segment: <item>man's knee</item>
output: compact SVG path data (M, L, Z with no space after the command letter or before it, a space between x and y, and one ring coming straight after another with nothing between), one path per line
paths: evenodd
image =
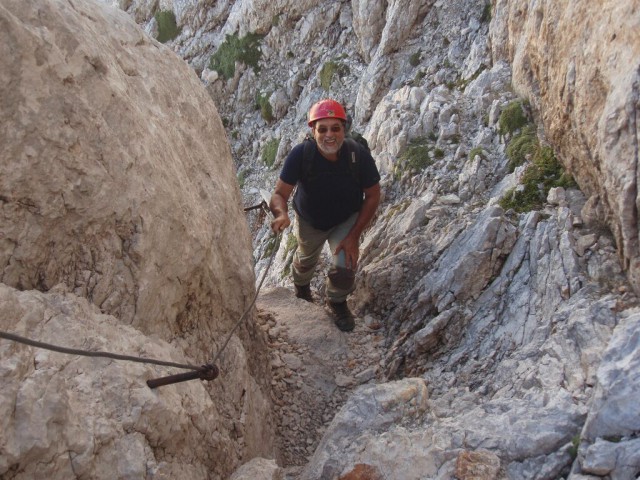
M294 260L293 265L294 269L301 274L306 273L314 269L316 265L307 265L303 264L296 260Z
M353 287L355 280L355 271L347 268L341 267L333 267L329 270L328 275L329 279L334 287L343 290L349 290Z

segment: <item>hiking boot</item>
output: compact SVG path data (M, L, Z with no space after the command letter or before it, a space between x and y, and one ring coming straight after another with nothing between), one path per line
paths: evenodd
M349 309L346 301L340 303L332 302L328 301L327 304L334 315L334 322L338 328L342 331L348 332L354 330L355 323L353 315Z
M313 298L309 284L300 286L298 285L294 285L295 287L295 296L298 298L305 300L305 301L313 303Z

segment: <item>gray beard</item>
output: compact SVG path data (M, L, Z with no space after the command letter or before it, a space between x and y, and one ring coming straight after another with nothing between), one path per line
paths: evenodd
M320 152L328 155L332 155L337 154L342 146L343 142L340 143L335 145L337 146L331 149L335 151L330 151L325 148L324 147L322 143L317 142L318 150L319 148Z

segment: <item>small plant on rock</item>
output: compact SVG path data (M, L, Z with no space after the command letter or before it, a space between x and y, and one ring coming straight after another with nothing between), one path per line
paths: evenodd
M571 443L571 447L568 449L568 453L574 461L577 457L579 449L580 443L580 435L578 434L573 437Z
M522 101L517 100L508 104L501 113L498 121L499 129L499 134L502 135L512 133L528 124L529 122L524 112Z
M226 79L232 78L235 73L235 65L236 61L240 62L258 71L260 66L258 66L261 56L260 43L263 37L262 35L250 33L240 39L237 34L226 36L225 40L211 58L209 64L209 68L218 72Z
M482 16L481 14L480 21L481 23L490 22L492 15L492 7L490 2L489 2L487 3L486 3L483 9Z
M269 101L269 94L262 95L259 91L256 96L256 107L260 110L262 118L269 123L274 120L273 111L272 107Z
M263 150L262 155L262 160L270 169L274 165L280 141L280 138L273 138L266 143Z
M418 66L420 63L421 56L421 52L422 51L418 50L409 57L409 64L414 67Z
M474 147L469 153L469 158L470 160L474 160L476 156L480 156L481 159L486 159L486 155L482 147Z
M323 66L320 72L319 77L320 85L324 90L329 91L333 82L335 75L342 76L347 75L349 71L348 67L342 63L338 61L327 61Z
M536 134L534 125L528 125L510 141L506 149L506 154L509 160L509 171L513 172L517 166L523 165L527 157L533 155L539 147L539 143Z
M239 170L237 173L237 178L238 184L241 189L244 188L246 180L249 174L249 170Z
M160 10L155 13L154 17L158 27L158 34L157 39L159 42L164 43L173 39L179 35L181 30L177 25L175 15L173 11Z
M522 178L522 186L508 191L499 203L505 210L512 209L519 213L523 213L541 208L551 188L558 187L570 188L576 186L575 182L571 176L565 172L562 166L557 159L552 149L548 146L540 146L536 137L536 144L532 162L525 171Z
M399 179L405 171L416 173L422 172L426 168L431 165L433 161L430 156L430 148L426 138L422 137L418 137L418 138L411 140L407 148L400 156L394 170L394 178Z
M261 258L269 258L274 252L279 245L278 240L276 236L271 236L268 240L264 250L261 256Z
M289 233L287 237L284 250L282 254L282 258L286 261L281 274L281 278L284 279L290 275L291 271L291 265L293 261L293 253L297 250L298 246L298 242L296 237L294 233Z

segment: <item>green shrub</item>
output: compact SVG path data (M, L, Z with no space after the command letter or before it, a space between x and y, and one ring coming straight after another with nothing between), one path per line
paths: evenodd
M349 70L347 66L340 62L331 60L325 63L322 68L319 75L320 85L324 90L329 91L330 89L335 75L343 76L348 74Z
M527 118L523 110L521 101L517 100L508 104L501 113L499 119L499 134L504 135L515 131L523 127L529 123Z
M579 449L580 443L580 434L576 434L572 439L571 443L571 447L569 447L568 452L572 459L575 460L577 457Z
M420 63L421 52L419 49L418 51L412 54L409 58L409 62L411 66L415 67L419 65Z
M158 26L158 33L157 40L162 43L164 43L173 39L178 36L181 30L177 25L175 15L173 11L165 11L161 10L156 12L154 16Z
M438 159L442 159L443 158L445 154L444 150L440 149L441 148L436 148L434 151L434 158Z
M287 236L285 247L283 252L282 257L285 261L280 277L281 279L285 279L290 275L291 271L291 266L293 262L294 257L293 253L297 250L298 246L298 242L295 234L290 232Z
M262 254L261 258L265 259L271 257L272 254L278 249L279 245L278 238L275 236L271 236L268 240L264 250Z
M235 73L235 63L238 61L258 71L259 69L258 65L261 57L260 44L263 36L258 34L250 33L240 39L237 34L226 36L225 40L218 49L212 56L209 63L209 68L218 72L226 79L232 78Z
M400 178L405 171L419 173L432 164L433 162L429 155L430 149L426 138L420 137L410 141L408 147L400 156L394 170L394 175L396 179Z
M239 170L237 173L237 179L240 189L244 188L245 184L245 182L249 174L249 170Z
M536 134L534 125L528 125L516 136L508 143L506 150L506 154L509 160L509 171L513 172L517 166L523 165L528 155L533 155L539 147L539 143Z
M290 232L287 236L285 247L283 253L283 258L285 258L291 253L295 252L298 246L298 243L296 235Z
M492 15L492 8L491 3L486 3L483 9L482 16L481 14L480 21L481 23L490 22Z
M269 94L262 95L259 91L256 96L256 107L260 110L262 118L267 122L272 122L274 119L272 107L269 101Z
M551 147L547 146L543 146L538 149L534 157L534 165L538 168L540 177L539 178L544 190L544 198L546 198L549 190L556 187L571 188L576 188L577 186L572 176L566 172L556 157Z
M562 166L558 161L552 149L547 146L540 146L536 136L532 161L525 171L522 178L522 189L510 189L498 203L505 209L514 209L518 214L541 208L545 201L550 189L555 187L572 188L577 186L571 175L565 172Z
M274 165L278 148L279 147L280 139L278 138L273 138L266 143L263 150L262 155L262 160L268 167L272 167Z
M476 156L480 156L482 159L486 159L486 156L482 147L474 147L469 153L468 159L473 160Z

